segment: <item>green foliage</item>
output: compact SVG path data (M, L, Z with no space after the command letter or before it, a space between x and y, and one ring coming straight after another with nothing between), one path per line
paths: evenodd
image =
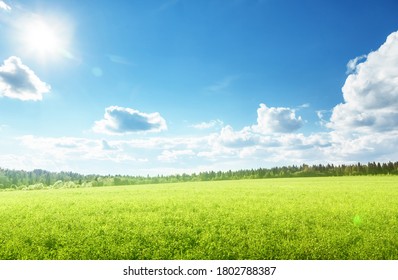
M340 176L375 175L398 175L398 162L379 163L369 162L368 164L336 165L331 164L323 165L315 165L311 166L304 164L300 166L292 166L274 167L269 169L261 168L248 170L228 171L224 172L220 171L217 172L213 171L188 174L163 176L159 175L154 177L146 176L128 176L116 175L112 176L86 175L70 172L50 172L43 170L37 169L30 172L4 169L0 169L0 189L21 189L20 186L25 186L24 189L29 190L49 188L65 188L94 187L150 184L184 182L209 181L251 179L274 178L309 177Z
M372 176L368 177L341 177L250 180L207 182L188 182L184 183L94 188L68 188L48 189L32 192L20 191L0 192L0 259L398 259L398 176Z

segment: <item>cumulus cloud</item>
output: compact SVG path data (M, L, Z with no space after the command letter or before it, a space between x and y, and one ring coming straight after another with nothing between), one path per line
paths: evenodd
M139 111L134 109L121 107L117 106L111 106L105 109L104 119L96 122L93 128L94 131L98 133L113 134L123 134L137 132L159 132L167 129L166 121L158 112L147 114L149 113L143 113Z
M330 141L331 145L327 147L323 150L326 158L331 161L338 162L353 162L362 161L360 162L377 161L385 162L390 161L395 161L398 155L398 152L396 148L398 144L398 131L392 131L387 133L383 132L375 132L370 134L356 135L345 135L335 131L330 133Z
M309 163L318 163L323 162L332 148L330 133L316 133L309 135L298 133L258 134L248 126L241 130L235 131L229 126L222 128L220 133L212 135L209 140L207 145L203 145L197 153L198 157L207 159L212 162L216 162L223 163L227 161L231 163L244 164L245 168L251 167L272 166L279 165L300 164L304 162Z
M50 92L51 87L47 84L41 81L31 69L27 66L23 64L20 58L13 56L4 61L3 65L0 68L0 96L26 101L31 100L35 101L42 100L44 94Z
M247 127L239 131L234 131L234 130L231 126L227 125L221 129L221 131L218 137L218 141L224 146L237 148L238 147L242 147L251 146L257 144L259 141L259 136L253 133L250 128Z
M272 132L281 133L289 133L294 131L298 129L303 125L303 121L301 116L296 117L295 110L293 109L282 107L268 107L264 104L260 104L260 108L258 108L257 113L257 125L253 126L254 130L261 133L274 133Z
M296 116L294 109L279 107L268 107L264 104L260 104L258 111L257 125L247 126L240 130L234 130L233 126L227 125L222 128L219 133L211 134L208 138L207 145L203 145L197 153L198 157L206 158L213 161L222 158L225 160L246 160L255 159L258 163L277 158L286 164L286 159L291 158L295 152L300 155L306 150L306 154L316 153L318 149L329 145L324 135L320 136L312 135L307 137L302 134L292 133L301 127L303 122L300 116ZM299 158L305 158L304 155ZM308 106L301 106L305 108Z
M12 8L3 1L0 1L0 9L7 11L10 11L11 9Z
M368 56L364 55L361 55L363 56L360 56L350 60L347 64L346 66L347 68L346 74L351 74L355 72L359 63L363 61Z
M343 132L369 133L371 132L390 131L398 128L398 31L389 35L385 43L377 50L367 55L365 61L356 65L353 73L348 76L342 89L343 92L344 102L334 107L330 121L327 125L331 129Z

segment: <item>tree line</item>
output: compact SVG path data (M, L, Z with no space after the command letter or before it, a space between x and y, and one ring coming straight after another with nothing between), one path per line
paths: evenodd
M302 177L339 176L378 175L398 175L398 162L379 163L373 162L365 164L358 163L354 164L343 164L339 165L329 164L309 165L305 164L268 168L248 169L233 171L211 171L189 174L146 176L106 175L84 175L72 172L51 172L40 169L36 169L32 171L14 170L0 168L0 189L23 189L66 188L91 187L106 186L131 185L181 182L198 181L233 180L246 179L279 178Z

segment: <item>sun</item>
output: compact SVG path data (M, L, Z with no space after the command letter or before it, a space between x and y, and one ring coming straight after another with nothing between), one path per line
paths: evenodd
M32 24L27 28L25 36L27 46L33 51L44 55L47 54L54 54L61 49L63 44L59 36L54 29L43 21L37 21Z
M62 56L66 57L70 56L69 47L71 32L69 27L66 23L59 19L47 19L43 17L35 16L24 21L21 34L22 48L31 55L43 59L53 58Z

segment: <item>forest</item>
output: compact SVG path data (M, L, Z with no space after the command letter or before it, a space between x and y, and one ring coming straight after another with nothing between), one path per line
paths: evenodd
M296 165L268 168L249 169L234 171L211 171L189 174L147 176L105 175L84 175L72 172L51 172L40 169L36 169L32 171L14 170L0 168L0 189L21 189L26 190L52 188L68 188L91 187L129 185L200 181L234 180L245 179L279 178L310 177L335 176L385 175L398 175L398 162L379 163L373 162L365 164L358 163L354 164L342 165L327 164L311 165L304 164L297 166Z

